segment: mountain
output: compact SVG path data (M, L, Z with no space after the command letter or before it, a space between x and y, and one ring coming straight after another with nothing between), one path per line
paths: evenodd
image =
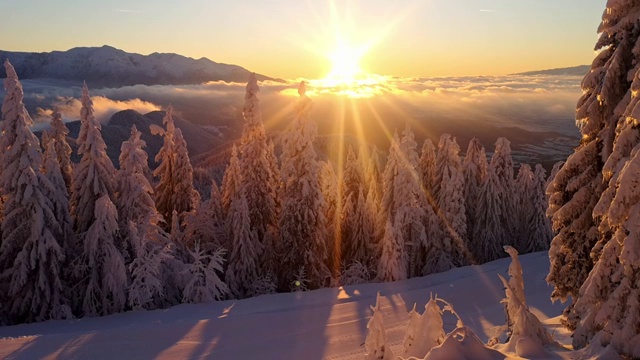
M0 50L0 62L8 58L12 63L21 79L55 79L79 82L86 80L91 88L110 87L117 87L140 84L149 85L165 85L198 84L210 81L241 82L247 82L250 71L240 66L218 63L212 61L206 58L195 59L176 54L156 53L145 55L130 53L106 45L101 47L79 47L64 51L55 51L47 53L12 52ZM258 80L278 80L262 75L258 75ZM6 71L1 66L0 73L0 78L6 77Z
M579 65L579 66L541 70L532 71L513 74L511 75L522 75L526 76L545 75L568 76L583 76L590 70L591 66L589 65Z
M154 111L144 115L133 110L125 110L114 114L107 123L102 125L102 135L107 147L107 154L117 167L122 142L127 140L130 136L132 125L136 125L137 129L142 133L141 137L146 143L146 150L149 156L149 166L154 169L157 165L154 159L163 144L163 136L151 135L150 125L157 125L161 126L165 111ZM208 151L222 141L218 135L198 125L193 124L175 115L173 117L176 127L180 128L187 143L189 155L193 157ZM80 128L80 121L73 121L66 124L69 129L69 136L72 140L77 138ZM77 157L75 141L69 141L74 150L73 155ZM73 161L79 161L75 157Z

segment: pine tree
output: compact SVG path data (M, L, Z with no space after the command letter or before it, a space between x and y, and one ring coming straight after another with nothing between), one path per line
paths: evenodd
M48 131L49 138L54 144L55 152L57 156L57 160L60 165L61 171L68 193L70 194L72 188L73 174L73 165L70 158L72 150L67 141L67 138L69 131L63 122L62 117L58 110L54 108L51 118L50 124L51 128L49 132Z
M189 157L186 143L179 128L175 128L174 143L175 148L174 155L175 159L174 174L175 179L174 186L174 195L173 210L177 211L182 226L184 222L183 220L185 214L195 209L200 200L200 195L195 189L193 183L193 169Z
M597 223L591 215L607 184L611 182L613 175L610 170L603 171L603 167L612 153L616 131L632 98L630 89L632 80L638 69L638 39L640 35L635 25L638 19L637 10L640 6L635 0L609 0L598 30L600 37L595 46L597 53L589 72L582 81L583 94L577 104L576 121L582 135L581 143L557 174L547 190L550 195L549 215L552 216L553 228L557 235L552 241L550 249L551 268L547 281L554 286L553 298L565 300L570 294L574 300L580 297L579 290L594 264L592 259L600 258L606 242L615 232L605 230L606 234L596 246L600 236Z
M229 265L226 271L225 281L229 288L230 294L237 298L245 298L251 291L252 285L258 278L260 256L263 251L255 230L251 229L251 225L249 217L249 210L244 190L241 190L232 200L229 215L229 220L231 247L231 252L228 260Z
M479 205L476 210L475 225L470 249L473 253L476 261L480 264L492 261L503 257L502 246L506 245L506 234L501 222L503 209L502 204L502 188L496 173L494 167L490 166L479 193Z
M278 180L276 176L273 162L274 154L270 152L260 110L258 95L259 89L255 73L251 73L246 88L245 100L243 115L245 122L239 148L240 169L243 181L243 187L246 195L252 229L256 231L257 239L261 246L266 244L270 235L277 226L277 214L276 203Z
M115 168L106 153L106 145L101 134L101 125L93 114L94 110L87 86L83 85L80 132L76 142L79 146L78 153L81 157L80 163L76 166L71 195L71 211L74 222L75 231L78 235L86 232L93 223L97 199L107 195L110 199L114 199L114 180Z
M309 289L318 288L326 284L330 276L330 272L326 265L328 256L327 246L326 221L324 215L325 205L319 179L320 171L320 165L317 160L313 144L316 134L316 128L308 119L308 113L312 101L306 96L304 82L302 82L299 89L300 98L297 117L289 131L289 137L284 144L282 156L283 200L283 207L280 220L280 228L281 232L280 243L283 255L282 262L284 264L280 278L282 288L290 282L292 274L302 267L306 268L309 281Z
M519 253L527 253L530 246L531 235L529 226L534 214L534 207L533 200L535 196L534 191L534 174L531 169L531 166L527 164L521 164L515 182L515 188L519 190L514 193L516 200L516 214L515 218L517 226L515 236L515 247ZM542 198L546 201L546 195Z
M393 352L387 342L385 329L383 320L383 316L380 309L380 295L378 292L375 306L371 306L371 310L373 311L373 315L367 324L367 328L368 330L364 345L365 347L365 360L390 360L395 359Z
M29 128L33 123L24 106L22 87L11 64L5 60L5 68L8 76L5 81L6 96L2 107L4 120L3 127L4 133L1 141L3 145L1 185L5 193L4 216L2 224L0 251L0 301L10 323L39 321L71 316L62 294L63 288L61 271L64 259L64 252L59 243L63 235L63 226L56 217L56 209L50 191L55 187L41 171L42 160L39 142Z
M387 220L383 237L381 241L381 253L377 273L377 280L387 282L407 279L407 274L408 262L407 255L402 236L395 224Z
M232 148L230 162L227 168L226 168L222 182L221 193L221 202L224 213L228 213L230 208L232 199L237 196L237 195L243 187L240 162L238 157L237 148L234 144Z
M134 255L134 260L129 264L128 269L131 275L131 282L128 288L127 294L128 298L128 306L135 310L138 309L154 309L162 296L166 285L164 277L162 273L164 262L171 259L169 246L154 241L147 235L151 232L147 230L148 223L144 223L137 225L130 221L128 231L129 237L128 241L135 245L132 247L137 250Z
M143 149L146 145L145 141L140 138L141 134L134 125L131 130L131 135L128 141L122 142L119 160L120 165L118 189L118 194L116 204L119 216L119 226L120 236L123 240L124 259L131 260L136 256L135 244L129 238L129 228L132 221L135 226L143 224L148 233L137 235L144 240L150 237L158 244L165 244L169 237L158 225L163 221L156 209L155 203L152 197L153 189L146 176L149 172L148 165L148 155Z
M452 258L454 265L459 266L467 264L469 260L469 254L466 247L467 239L467 225L464 192L465 185L459 155L459 147L455 140L444 134L439 147L438 158L438 177L440 181L438 185L437 198L437 206L438 216L441 220L441 227L445 243L451 244L452 254Z
M222 196L216 182L212 180L211 198L199 205L194 212L188 214L185 219L186 224L185 231L185 241L188 246L193 246L198 240L206 251L218 248L231 249L231 244L228 236L226 218L222 206Z
M420 176L423 188L428 195L433 198L435 188L436 176L436 155L435 148L430 138L427 138L423 144L418 167L418 172Z
M188 280L183 291L183 303L198 303L224 299L229 292L227 285L219 278L218 274L222 273L224 250L220 249L214 252L210 255L205 254L200 248L197 242L193 251L189 250L190 256L192 260L187 266L184 271L185 275Z
M523 248L523 252L527 253L548 250L553 235L550 222L546 214L548 204L545 192L546 179L545 178L545 171L541 164L537 164L535 169L533 186L531 190L530 202L531 204L531 210L527 219L527 228L526 233L528 237L525 242L526 246Z
M467 222L467 230L470 234L474 228L475 216L477 212L479 192L483 181L486 176L488 165L484 147L477 138L473 138L469 143L466 155L463 162L462 171L464 179L464 189L465 207Z
M88 230L84 235L83 250L76 268L76 278L81 280L77 286L80 292L79 297L81 312L84 316L106 315L122 311L126 303L127 275L123 257L116 247L115 242L118 226L118 218L116 209L107 194L96 200L94 218Z
M49 142L44 154L42 172L49 182L44 182L42 186L42 191L45 197L51 201L52 208L55 218L60 226L60 231L58 235L58 242L64 253L68 263L76 254L79 249L73 248L75 241L74 242L73 224L69 209L69 197L67 191L66 185L57 156L54 142Z
M159 214L162 215L165 221L165 230L172 229L172 215L174 208L175 180L175 140L174 142L175 127L172 115L173 108L169 106L166 111L163 121L165 128L158 131L159 134L163 135L163 145L157 154L155 160L158 164L152 175L158 179L155 189L155 201Z
M500 191L502 195L501 202L501 226L504 228L507 235L506 241L511 245L515 245L518 227L516 215L517 201L518 197L515 192L514 166L511 154L510 142L505 138L500 138L496 141L494 153L491 159L491 166L496 175L500 185Z
M365 197L363 189L360 189L354 208L355 208L353 219L353 227L354 231L347 259L351 260L345 263L349 264L354 261L364 264L371 264L374 257L372 250L374 243L376 214L373 201L372 195Z
M341 259L340 232L340 220L337 213L339 209L338 202L338 188L337 177L335 173L331 161L320 162L320 181L321 191L325 200L325 205L323 211L326 221L326 240L328 256L327 263L327 267L332 271L332 275L335 279L339 276L338 272L340 267Z
M417 145L414 139L414 135L408 125L403 133L400 145L400 166L394 179L395 183L394 189L396 193L394 196L397 202L394 223L403 239L408 257L408 264L407 273L410 278L419 275L424 265L424 245L427 241L424 223L425 212L423 206L426 202L424 192L421 187L419 176L416 170L418 162L418 156L416 150Z

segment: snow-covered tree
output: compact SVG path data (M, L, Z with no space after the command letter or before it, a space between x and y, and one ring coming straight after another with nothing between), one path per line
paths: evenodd
M51 192L54 186L45 174L41 173L42 157L38 140L29 128L34 124L24 106L22 87L10 63L6 60L5 67L8 75L4 83L6 94L2 109L4 118L2 142L3 146L1 185L5 192L4 215L2 223L0 250L0 301L10 322L15 323L47 320L71 316L63 296L62 268L65 257L59 242L63 235L64 218L58 219Z
M437 303L438 299L431 296L429 301L425 306L425 310L422 315L417 312L415 304L410 316L410 320L405 333L405 338L403 344L403 357L408 358L412 357L419 358L424 358L432 348L441 344L445 337L444 327L444 322L442 317L443 311Z
M418 168L418 172L424 189L429 196L433 197L436 179L436 151L431 139L427 138L424 142L422 148Z
M514 167L511 155L510 141L505 138L500 138L496 141L494 152L490 164L497 177L502 195L500 201L502 210L501 213L501 224L508 236L505 240L510 244L514 244L516 240L516 236L518 228L516 214L518 196L516 194L515 190Z
M600 37L595 46L597 53L590 70L583 80L582 85L583 94L577 105L576 122L583 136L580 145L567 160L547 189L550 196L549 213L552 217L554 231L558 234L552 241L550 250L551 268L547 279L554 287L553 298L565 300L570 294L575 299L580 297L578 290L593 267L592 258L598 258L608 240L602 241L596 246L600 236L596 222L591 215L607 184L611 183L613 166L604 172L603 167L612 153L619 126L625 119L625 113L633 99L632 82L640 64L639 60L640 52L638 41L640 34L636 28L640 4L631 0L608 0L599 29ZM614 233L612 228L603 238L610 239ZM594 256L588 256L593 248Z
M243 187L240 161L238 157L237 147L234 144L232 148L230 160L229 164L225 171L222 182L221 189L221 201L222 207L225 213L228 213L233 198L236 197Z
M387 341L383 318L380 308L380 295L378 292L376 300L376 305L371 307L373 314L367 325L368 330L364 345L365 347L365 360L393 360L395 357Z
M338 276L337 271L340 267L341 260L340 235L340 227L338 213L339 209L338 198L338 189L337 178L331 161L320 162L320 184L322 193L325 200L323 213L326 220L326 241L328 254L327 267L335 272L331 274L334 278Z
M167 239L166 234L158 227L162 220L156 209L155 203L152 197L153 189L146 176L149 172L148 165L148 155L143 149L146 145L144 140L140 139L141 134L134 125L131 130L131 137L121 145L121 151L119 159L120 167L118 179L118 192L116 202L119 218L119 230L123 242L121 246L126 260L134 259L136 250L134 245L129 238L129 228L131 221L136 225L144 223L144 228L149 230L150 234L139 234L144 238L155 235L157 244L165 243Z
M395 224L387 221L385 228L383 237L381 241L381 253L378 266L377 277L378 281L394 281L407 279L408 258L402 236Z
M50 125L51 127L48 132L49 139L54 143L55 154L57 155L57 160L60 164L61 172L67 188L67 192L70 193L72 188L73 174L73 166L70 158L72 150L67 141L67 138L69 131L63 122L62 117L58 110L54 109L52 113Z
M83 88L81 102L81 123L79 135L76 141L81 159L75 170L71 194L71 211L74 221L74 225L77 235L86 232L93 223L96 205L96 201L106 195L111 199L114 199L115 179L114 181L115 168L106 153L106 145L101 134L101 125L94 116L93 102L89 96L89 92L85 82Z
M108 195L104 195L95 202L94 218L87 232L83 234L83 249L75 268L78 281L77 287L80 293L78 300L82 315L87 316L106 315L122 311L126 303L127 275L123 257L116 247L115 242L118 226L118 218L116 209Z
M227 229L226 216L222 207L222 196L215 180L211 184L211 197L200 205L195 211L188 214L185 218L185 241L188 246L192 246L199 241L204 250L208 250L221 247L227 249L231 248Z
M177 211L181 221L181 226L183 223L184 214L195 209L200 200L200 196L193 186L193 169L189 157L186 142L183 137L180 129L176 127L174 137L174 143L175 149L174 158L175 162L174 167L174 175L176 180L174 183L174 201L173 210Z
M354 261L364 264L370 264L374 256L372 252L372 247L374 244L376 213L373 201L372 195L365 198L363 189L360 189L354 208L352 227L353 231L351 240L348 245L350 246L345 254L345 263L349 264Z
M309 280L310 289L318 288L324 285L330 277L330 272L326 265L328 256L326 228L327 224L324 214L325 204L320 182L320 165L316 158L316 154L313 144L316 134L316 127L308 120L308 112L311 106L311 101L305 94L305 86L303 81L298 90L300 97L297 116L289 131L288 136L283 146L282 159L283 198L280 222L280 247L282 254L281 262L287 266L282 266L280 280L283 286L290 282L292 274L298 269L304 266Z
M175 191L175 147L174 139L175 127L172 115L172 106L168 106L163 121L166 129L155 129L154 133L163 135L163 145L157 154L155 160L158 164L157 168L153 171L153 176L158 178L155 188L155 201L158 211L166 221L165 230L169 230L172 225L172 214L174 209L173 202L173 198Z
M183 302L188 303L198 303L224 299L229 292L227 285L220 279L219 274L222 274L223 269L224 255L224 250L220 249L216 250L210 255L205 254L198 243L196 243L193 250L189 250L191 260L185 269L185 275L188 280L183 291Z
M258 240L256 230L252 229L249 217L249 210L244 190L241 190L232 200L228 216L230 235L231 250L228 262L229 265L226 271L225 277L225 281L229 288L230 294L237 298L242 298L248 295L251 289L252 284L258 279L260 257L263 252L262 245Z
M485 149L477 138L473 138L469 143L462 167L462 171L464 179L464 188L465 206L467 225L467 230L470 234L474 226L475 217L477 212L479 192L487 172L488 166Z
M516 213L515 217L517 231L513 234L514 238L514 246L521 253L527 253L530 246L529 242L530 238L529 227L529 221L532 219L534 210L533 206L534 192L534 175L529 164L521 164L515 182L515 188L518 190L512 194L516 196L515 203L515 207ZM543 199L546 200L546 194ZM546 205L545 210L546 213Z
M501 221L503 208L501 200L503 196L501 187L497 176L494 167L490 166L479 193L479 202L480 206L476 209L475 224L470 248L477 262L481 264L487 262L503 257L502 246L506 244L506 233Z
M133 222L130 222L128 232L130 239L127 240L135 245L133 246L136 250L133 261L129 264L128 269L131 275L131 282L128 288L127 294L128 298L128 306L134 309L154 309L158 300L157 298L162 296L165 285L165 280L162 272L163 268L163 263L171 258L169 249L169 245L159 243L148 236L147 223L143 223L136 226Z
M438 171L437 178L441 180L437 184L437 213L442 222L441 227L443 235L446 239L444 241L451 244L452 254L452 260L457 267L468 263L469 253L466 246L467 240L467 224L464 191L465 185L459 155L460 149L454 138L453 140L446 134L441 137L438 154Z
M546 214L548 206L547 198L545 192L546 181L545 174L545 170L541 164L537 164L535 170L532 187L530 195L530 202L531 210L526 221L527 226L524 233L529 238L524 238L526 246L523 247L523 253L527 253L548 250L553 235L550 222Z
M270 235L277 226L277 215L276 202L278 182L273 161L276 157L270 152L260 110L258 95L259 89L255 73L251 73L246 87L245 102L243 112L245 122L239 148L240 169L243 181L243 187L246 195L252 229L256 232L258 242L262 245L266 244Z

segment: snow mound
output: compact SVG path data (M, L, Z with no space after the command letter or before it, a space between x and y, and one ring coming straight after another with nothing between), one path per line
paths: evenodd
M491 360L506 359L505 355L495 350L486 347L483 343L471 329L465 326L462 326L449 333L442 344L432 349L423 360L443 360L447 359L468 360Z

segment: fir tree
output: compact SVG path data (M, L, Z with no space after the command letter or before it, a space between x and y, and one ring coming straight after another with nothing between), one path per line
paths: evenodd
M241 173L243 181L243 188L246 195L252 229L256 231L257 241L262 245L266 244L277 226L277 214L276 203L278 180L275 173L274 162L275 156L268 146L260 109L258 95L259 89L255 73L251 73L246 88L245 100L243 115L245 122L239 148L239 156Z
M498 259L503 257L502 246L506 245L506 234L501 222L503 209L501 200L503 196L501 186L494 167L490 166L479 193L479 204L482 204L476 210L475 221L475 225L470 249L473 253L476 261L480 264Z
M308 119L308 113L312 101L306 96L304 82L299 87L300 100L298 106L298 115L289 132L289 137L284 145L282 154L283 202L283 207L280 220L280 228L281 232L280 243L283 255L282 261L283 265L280 280L284 288L295 272L302 267L306 268L310 289L317 288L325 285L330 277L330 273L327 267L326 220L324 216L325 204L319 181L320 165L317 160L313 144L316 134L316 128Z
M504 240L513 245L516 241L518 228L516 215L517 211L517 201L518 197L515 192L514 166L511 154L510 142L505 138L499 138L495 144L494 154L491 159L491 166L496 175L499 182L500 190L502 195L501 200L501 225L505 230L508 237Z
M55 153L57 157L57 160L60 165L61 171L68 193L70 194L72 188L73 174L73 165L70 158L72 150L67 141L67 138L69 131L63 122L62 117L58 110L54 108L51 118L50 124L51 128L48 133L50 139L54 144Z
M533 182L530 197L530 203L531 209L526 220L527 227L525 232L528 236L525 242L526 246L523 248L523 252L527 253L548 250L553 235L550 222L546 214L548 204L545 192L546 179L545 178L545 171L541 164L537 164L535 170Z
M160 130L159 134L163 135L163 145L157 154L154 160L158 163L158 167L153 171L153 176L158 178L155 190L155 202L159 213L166 221L165 230L171 229L172 225L172 215L174 208L174 202L173 198L175 193L175 140L174 142L175 127L172 115L173 108L169 106L166 111L163 121L165 128Z
M81 121L80 133L76 142L79 146L78 153L81 157L80 163L76 166L71 195L71 211L74 222L74 226L77 234L81 234L87 231L94 221L96 201L105 195L112 199L114 198L114 180L115 168L106 153L106 145L101 134L101 124L95 119L93 105L86 84L84 84L82 96Z
M419 173L422 185L426 193L432 198L435 190L436 174L436 151L431 139L427 138L423 144L417 172Z
M464 189L465 207L467 223L467 230L470 234L473 229L478 206L482 206L478 202L479 192L487 172L488 166L485 150L477 138L473 138L469 143L466 155L463 162L462 171L464 179Z
M192 259L185 269L184 274L188 280L183 291L183 302L188 303L197 303L221 300L228 294L229 290L227 286L220 278L218 274L222 273L224 250L220 249L214 252L210 255L205 254L200 248L197 242L193 250L188 250Z
M513 195L517 196L516 201L516 214L515 218L517 227L517 231L515 234L515 248L521 253L527 253L530 246L531 235L529 226L531 221L533 220L534 208L533 200L535 196L534 193L534 174L531 169L531 166L527 164L521 164L515 182L515 187L519 190ZM542 201L546 200L546 196L544 196Z
M127 275L123 257L116 247L115 242L118 226L117 210L106 194L96 201L94 218L89 229L84 235L83 250L76 268L76 278L81 279L77 285L80 292L78 299L81 312L84 316L106 315L122 311L126 303Z
M0 253L0 299L9 322L17 323L69 317L70 313L63 297L63 288L61 271L64 259L64 252L59 242L64 235L64 219L57 219L54 201L51 192L54 187L48 177L41 173L42 160L39 142L29 128L33 123L24 106L22 87L11 64L5 60L5 68L8 76L5 81L6 96L2 107L4 120L2 141L3 145L1 185L5 193L4 216L2 225Z
M241 298L245 297L250 293L252 284L258 279L259 265L259 260L263 250L260 243L257 238L257 233L251 227L249 216L249 210L244 190L241 190L232 200L229 215L229 222L231 246L231 252L228 260L229 265L226 271L225 281L229 288L231 294L237 298Z

